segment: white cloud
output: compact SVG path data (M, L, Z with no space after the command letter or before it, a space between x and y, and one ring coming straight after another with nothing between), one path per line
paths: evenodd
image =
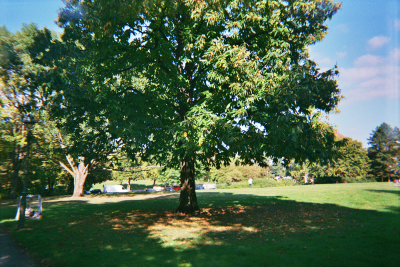
M344 58L347 54L347 52L336 52L337 57L341 59L342 58Z
M334 30L336 30L340 32L345 33L350 32L350 30L347 24L338 24L340 25L336 25L333 29Z
M359 102L376 98L399 99L400 97L400 92L398 88L400 88L400 49L395 49L386 57L381 57L367 54L356 59L352 68L340 69L340 75L338 81L340 87L345 98L340 105L348 105L355 102Z
M383 64L385 61L386 60L382 57L368 54L358 58L354 61L354 65L363 67L364 66L375 66Z
M322 65L331 65L333 64L331 59L327 57L320 59L317 61L317 64Z
M398 18L396 21L395 19L394 25L396 30L400 31L400 21Z
M332 68L334 64L334 61L325 55L321 53L315 52L313 47L309 47L309 52L311 56L310 58L316 62L320 68L324 68L328 66L330 66L330 68Z
M393 51L391 51L390 55L390 59L393 61L397 62L400 61L400 48L398 48L394 49Z
M383 36L376 36L374 37L368 41L369 48L374 49L375 49L379 48L383 46L389 42L390 38Z

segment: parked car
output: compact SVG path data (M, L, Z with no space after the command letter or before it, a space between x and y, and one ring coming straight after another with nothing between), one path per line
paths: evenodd
M127 193L130 192L121 185L103 185L103 192L106 193Z
M173 191L177 191L181 190L181 186L179 185L173 185L172 187Z
M201 184L197 185L195 187L196 190L204 190L205 189L203 185Z
M205 184L203 185L204 189L216 189L216 184Z
M155 191L164 191L165 188L161 186L154 186L153 189Z
M101 194L101 190L99 189L93 189L86 192L88 194Z

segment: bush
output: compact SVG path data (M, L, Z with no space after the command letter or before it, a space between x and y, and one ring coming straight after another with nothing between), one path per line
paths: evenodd
M279 187L286 186L293 186L297 184L291 179L282 179L279 181L277 181L273 179L255 179L254 178L252 187L257 188ZM218 185L219 190L220 189L231 189L248 188L249 186L247 181L236 182L238 183Z
M339 181L343 183L354 183L356 182L356 178L354 177L341 177Z
M354 183L371 182L375 182L375 179L370 177L361 176L353 177L339 177L327 176L323 176L321 177L317 177L315 181L315 183L322 184L327 184L336 183L337 181L340 183Z
M8 194L7 190L0 189L0 200L5 199L7 199L9 194Z
M318 177L315 179L315 183L320 184L330 184L335 183L339 180L338 179L337 177L327 176L321 176L323 177Z

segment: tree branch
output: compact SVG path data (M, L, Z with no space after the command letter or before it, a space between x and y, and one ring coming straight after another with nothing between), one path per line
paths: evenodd
M74 173L63 163L60 161L59 160L59 165L63 168L74 177Z

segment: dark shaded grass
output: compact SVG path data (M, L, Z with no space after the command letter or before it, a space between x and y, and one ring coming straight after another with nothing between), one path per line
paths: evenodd
M397 252L400 242L399 229L400 211L398 206L390 207L392 212L386 212L345 207L334 204L309 203L291 200L283 196L259 196L248 194L233 194L229 192L202 193L198 193L198 198L203 207L202 211L198 216L189 217L171 213L177 205L176 195L172 198L163 198L99 204L85 204L80 201L54 203L45 207L45 216L40 220L28 220L26 230L17 231L15 221L3 221L0 226L10 232L22 247L26 247L38 262L42 262L44 266L247 266L398 266L400 258ZM363 193L373 201L398 197L396 190L379 190L381 192L364 190ZM0 219L14 217L15 208L4 207L0 214Z

